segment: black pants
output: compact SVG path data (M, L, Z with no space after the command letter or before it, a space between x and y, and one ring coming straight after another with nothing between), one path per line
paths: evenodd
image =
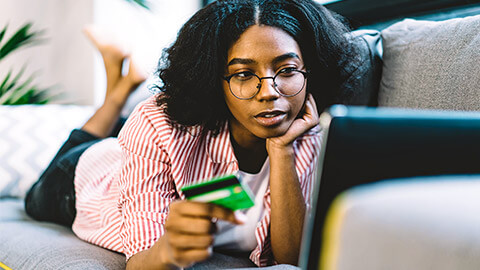
M37 220L52 222L70 227L76 215L75 202L75 194L74 185L75 169L81 154L91 146L101 140L101 139L83 130L74 129L67 140L60 149L54 158L35 184L31 187L26 196L25 201L25 209L28 215ZM120 119L111 135L116 137L126 119Z
M82 153L92 145L100 140L100 139L82 130L73 130L67 140L60 149L54 158L35 184L31 188L28 192L25 199L25 209L28 215L37 220L42 221L48 221L67 226L71 226L76 214L75 206L74 175L76 166Z

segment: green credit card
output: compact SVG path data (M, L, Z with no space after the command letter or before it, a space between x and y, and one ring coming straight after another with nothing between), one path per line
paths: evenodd
M254 205L253 196L251 191L247 185L243 185L235 175L227 175L225 176L217 177L202 183L195 184L181 188L181 190L185 195L188 200L203 202L213 203L232 210L237 210L250 208Z

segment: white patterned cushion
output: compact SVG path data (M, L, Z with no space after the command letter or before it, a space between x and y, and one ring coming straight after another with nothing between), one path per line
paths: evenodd
M81 127L86 120L92 115L94 111L92 107L71 105L22 105L18 106L0 106L0 198L5 197L24 197L29 188L38 178L42 172L47 166L65 140L67 139L72 129Z

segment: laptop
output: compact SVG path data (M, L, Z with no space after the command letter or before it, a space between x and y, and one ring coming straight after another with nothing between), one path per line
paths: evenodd
M322 252L322 241L325 218L332 202L337 195L353 186L387 179L417 176L463 174L480 174L480 112L435 111L391 108L375 108L335 105L320 115L320 124L325 132L317 174L318 179L313 190L312 214L309 220L305 223L300 260L300 268L305 269L321 269L319 264Z

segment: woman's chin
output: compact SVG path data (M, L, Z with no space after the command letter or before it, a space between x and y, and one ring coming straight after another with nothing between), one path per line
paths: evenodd
M273 128L264 128L255 135L260 138L266 139L270 138L283 136L288 130L289 126L281 125Z

